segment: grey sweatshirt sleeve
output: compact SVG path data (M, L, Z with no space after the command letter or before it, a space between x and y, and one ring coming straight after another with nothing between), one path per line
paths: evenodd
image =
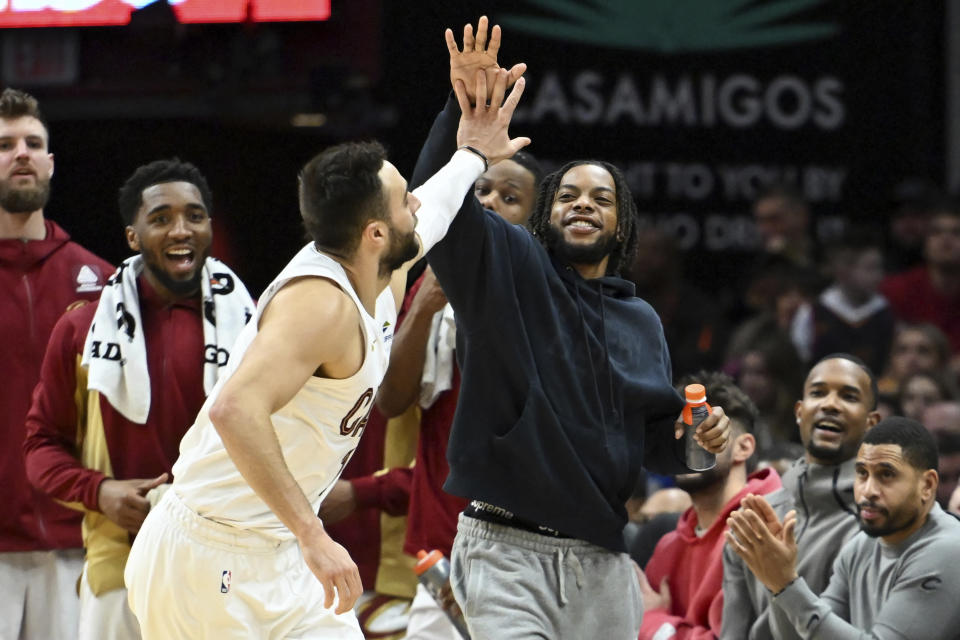
M722 626L720 636L720 640L743 640L749 637L749 631L754 622L758 617L758 613L752 599L748 581L749 570L745 568L744 564L730 546L724 543L723 552L723 581L722 585L723 599Z
M932 546L912 554L901 564L899 573L886 598L882 599L877 595L884 587L879 584L851 583L848 579L851 573L843 560L855 561L855 556L842 554L838 557L830 584L821 597L817 598L801 577L773 599L774 605L785 612L802 638L814 640L914 640L957 637L960 627L960 562L944 562L943 548L939 554ZM867 599L873 600L875 614L870 629L858 629L849 622L852 608L866 608L864 604ZM857 593L850 593L851 586Z

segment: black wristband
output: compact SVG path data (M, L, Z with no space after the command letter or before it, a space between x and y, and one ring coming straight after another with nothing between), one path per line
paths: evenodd
M488 171L489 165L488 159L485 154L479 150L474 147L467 145L463 145L459 147L458 146L458 150L465 150L470 152L476 155L483 161L484 167L484 172Z

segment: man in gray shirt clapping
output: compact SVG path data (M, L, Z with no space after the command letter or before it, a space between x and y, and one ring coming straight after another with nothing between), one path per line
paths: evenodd
M802 638L839 640L872 638L877 640L930 639L946 640L960 638L960 569L960 521L943 511L935 499L939 481L936 443L921 423L901 417L890 417L868 431L857 454L854 489L861 531L845 545L835 561L829 585L819 598L796 573L795 512L788 513L782 522L762 497L745 497L741 510L731 515L728 542L759 580L773 593L773 605L784 613Z

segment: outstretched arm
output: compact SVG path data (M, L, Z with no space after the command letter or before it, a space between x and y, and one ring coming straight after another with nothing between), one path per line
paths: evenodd
M481 103L470 107L464 83L458 81L455 92L462 111L456 137L458 149L446 166L413 192L422 203L417 215L416 231L420 241L421 253L394 274L391 284L398 309L401 306L408 268L442 239L474 182L489 165L510 157L531 142L527 137L509 138L508 127L525 85L521 77L505 100L508 72L500 71L490 93L492 98L490 104ZM487 95L486 75L478 70L475 85L477 95Z

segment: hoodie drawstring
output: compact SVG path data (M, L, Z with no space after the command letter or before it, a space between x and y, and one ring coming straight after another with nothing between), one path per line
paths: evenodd
M578 558L573 550L565 550L562 548L557 548L556 553L556 568L558 575L558 582L560 601L561 606L565 606L569 601L566 595L565 584L565 568L568 563L574 572L576 585L578 589L583 589L584 575L582 566Z

